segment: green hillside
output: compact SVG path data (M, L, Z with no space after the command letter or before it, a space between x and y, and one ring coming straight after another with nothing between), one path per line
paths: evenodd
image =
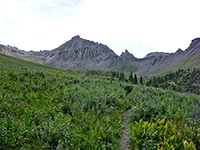
M166 90L138 85L133 85L130 83L120 82L116 79L110 84L110 78L88 76L76 73L61 70L24 61L12 58L4 55L0 55L0 149L67 149L74 150L78 149L83 150L100 150L102 149L111 150L120 148L120 138L122 137L124 129L123 120L125 110L131 109L132 113L129 124L130 133L129 140L130 140L130 149L200 149L200 97L196 95L183 93L178 93L171 90Z
M195 68L199 68L200 70L200 65L198 64L198 60L200 57L199 55L195 55L197 56L194 56L191 58L184 59L175 65L173 68L178 69L182 69Z
M159 87L167 89L170 89L183 92L189 92L200 95L200 69L195 68L191 69L187 68L189 69L179 69L176 71L171 72L161 75L156 75L152 77L148 80L146 81L146 85L150 86L151 85L155 87Z

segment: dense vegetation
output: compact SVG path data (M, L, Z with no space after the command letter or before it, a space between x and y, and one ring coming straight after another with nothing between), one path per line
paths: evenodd
M131 117L131 127L130 125L131 133L130 139L131 141L131 149L171 149L194 149L196 143L196 148L200 149L200 101L200 97L196 95L186 94L182 94L167 90L163 90L158 88L147 87L141 86L134 86L134 88L129 96L129 100L135 106L132 110L133 113ZM194 148L188 148L192 146Z
M146 85L150 86L151 85L155 87L159 87L163 88L170 89L183 92L189 92L197 94L200 94L200 70L195 68L191 69L180 69L174 72L167 73L166 75L160 76L155 76L154 78L150 79L146 82Z
M117 83L110 85L108 81L90 78L83 76L77 76L69 74L65 72L57 72L49 70L40 70L43 68L27 67L25 63L22 67L16 63L15 64L5 63L2 59L0 66L0 72L1 76L0 81L1 86L0 87L0 115L1 119L0 128L0 141L1 148L11 148L13 149L21 147L27 149L38 149L42 148L46 149L53 148L67 148L74 149L78 148L85 149L116 149L119 144L119 138L122 133L122 112L130 106L125 100L125 90ZM5 59L9 60L11 58L7 57Z
M132 108L133 115L131 116L130 127L131 132L130 139L130 145L131 149L174 149L172 148L181 149L192 149L199 148L200 144L200 107L199 96L191 94L182 94L172 91L132 84L115 80L111 82L109 78L99 77L93 77L42 66L15 59L0 54L0 148L3 149L119 149L119 140L123 133L123 114L125 110ZM129 100L126 100L127 96Z

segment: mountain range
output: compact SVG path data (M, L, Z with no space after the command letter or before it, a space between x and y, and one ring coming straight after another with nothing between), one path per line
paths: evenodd
M147 76L163 72L164 71L177 69L184 68L184 69L193 67L200 68L200 38L193 39L191 43L187 49L183 50L179 49L174 53L170 53L158 52L150 53L143 58L139 59L137 58L127 50L119 56L112 50L106 45L88 40L80 38L80 36L74 36L72 39L52 50L42 50L38 52L34 51L27 51L21 50L16 47L0 45L0 53L6 55L25 60L41 64L46 65L52 66L60 69L69 70L87 69L98 70L103 70L112 69L122 71L132 71L141 76Z

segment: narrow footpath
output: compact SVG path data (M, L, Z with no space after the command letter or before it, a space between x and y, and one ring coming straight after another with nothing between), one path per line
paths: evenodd
M132 112L130 107L129 109L125 111L124 115L124 119L123 123L124 127L124 132L120 140L120 149L123 150L129 150L129 139L130 133L128 125ZM128 95L130 94L127 94L126 99L128 102Z
M120 145L121 145L120 149L123 150L129 150L129 138L130 134L129 130L128 125L130 119L131 113L132 115L131 109L126 110L128 111L125 111L124 117L125 116L123 123L125 130L124 128L124 132L120 140Z

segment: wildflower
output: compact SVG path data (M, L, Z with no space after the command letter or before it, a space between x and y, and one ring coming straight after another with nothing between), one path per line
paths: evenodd
M55 109L58 107L54 106L54 110Z
M91 132L94 134L94 131Z
M49 107L49 110L51 110L51 107Z
M98 139L102 139L102 137L100 136L98 136Z
M2 121L5 122L5 118L3 118Z
M12 118L13 116L13 121L15 119L15 115L13 114Z
M103 124L102 122L102 126L105 126L104 122Z
M200 113L195 113L195 115L198 119L200 117Z

